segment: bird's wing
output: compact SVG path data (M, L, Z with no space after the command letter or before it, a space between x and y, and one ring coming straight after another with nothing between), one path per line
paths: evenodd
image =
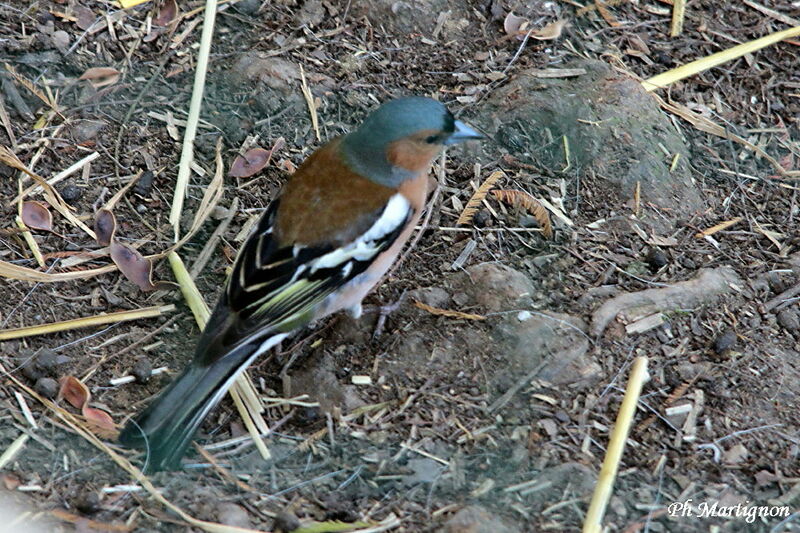
M384 207L373 212L370 216L373 221L367 230L349 243L342 245L318 245L306 247L292 244L281 245L275 237L273 227L277 210L277 201L272 204L243 246L235 263L225 291L206 329L206 334L213 339L217 348L211 352L222 352L228 347L258 335L259 331L285 332L310 319L317 306L329 295L366 270L377 255L391 246L399 236L415 211L403 195L398 193L392 196ZM215 354L206 354L214 360Z

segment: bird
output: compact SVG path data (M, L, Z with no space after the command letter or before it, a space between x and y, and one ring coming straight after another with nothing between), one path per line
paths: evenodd
M237 254L230 274L200 339L191 362L141 413L129 420L120 433L119 443L126 447L145 449L145 472L178 469L191 441L206 415L216 406L234 381L255 359L307 325L343 309L357 319L362 313L361 302L391 267L409 239L425 207L428 191L428 176L432 163L444 146L485 138L481 133L455 118L443 103L428 97L411 96L390 100L371 112L356 130L333 139L312 153L295 171L277 197L270 204Z

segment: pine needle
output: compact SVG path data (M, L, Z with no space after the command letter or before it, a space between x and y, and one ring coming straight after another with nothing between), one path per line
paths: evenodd
M525 191L501 189L492 191L493 195L499 200L510 205L517 207L522 207L536 218L542 228L542 233L545 238L552 239L553 235L552 225L548 211L541 203Z
M470 199L458 219L456 225L465 225L471 222L478 210L479 206L493 186L505 175L503 171L496 171L487 177Z

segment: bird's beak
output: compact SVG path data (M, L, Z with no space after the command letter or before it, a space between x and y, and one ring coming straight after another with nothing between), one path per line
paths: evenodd
M485 138L485 136L463 122L456 120L454 124L455 128L453 133L444 141L445 146L455 144L469 140L476 140Z

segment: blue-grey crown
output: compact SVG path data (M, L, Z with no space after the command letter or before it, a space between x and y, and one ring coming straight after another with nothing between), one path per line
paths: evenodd
M393 141L424 130L442 131L449 133L454 131L455 119L448 109L441 102L425 97L408 97L392 100L382 105L370 114L354 134L361 143L371 145L385 145Z

